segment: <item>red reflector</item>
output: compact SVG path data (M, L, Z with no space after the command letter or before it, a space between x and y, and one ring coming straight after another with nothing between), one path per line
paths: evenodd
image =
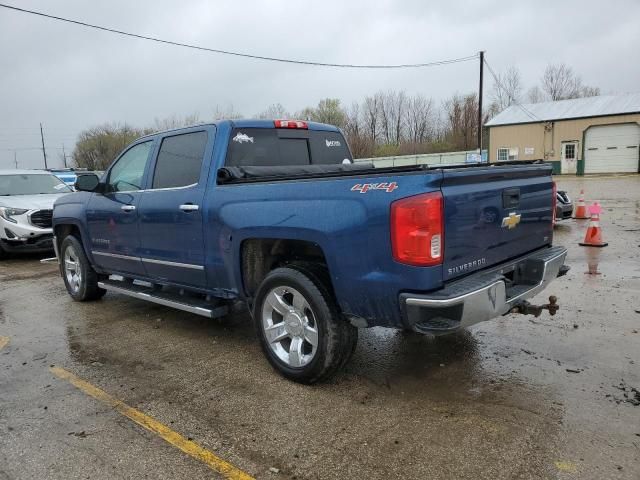
M432 266L441 264L443 260L444 243L443 232L443 200L442 195L439 191L406 198L393 202L391 206L391 236L393 257L398 262L416 266Z
M274 124L275 128L303 129L308 129L308 123L304 121L294 120L274 120Z
M556 225L556 217L557 195L557 186L555 181L553 181L552 184L552 196L553 194L552 203L552 225Z

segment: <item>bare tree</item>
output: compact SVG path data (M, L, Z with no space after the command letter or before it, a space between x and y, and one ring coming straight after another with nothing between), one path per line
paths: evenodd
M547 65L541 81L542 89L547 99L552 101L594 96L600 95L600 88L594 87L583 85L581 78L573 72L572 68L564 64Z
M598 87L583 86L580 90L580 97L586 97L599 96L601 93L600 88Z
M220 106L216 104L215 109L212 116L213 120L217 120L228 119L230 120L242 118L243 115L235 111L232 103L228 103L225 108L221 108Z
M406 94L402 91L398 92L394 91L388 91L386 92L379 92L377 95L380 101L379 103L380 107L378 111L379 115L379 125L386 144L398 146L402 142L402 138L404 133L404 113L406 108L407 98Z
M373 156L374 145L366 135L364 131L362 110L357 102L354 102L345 112L346 121L343 129L351 149L354 158L361 158Z
M405 116L406 134L408 142L413 146L414 154L419 145L424 144L434 136L435 132L435 122L433 101L421 95L416 95L408 100L405 112Z
M552 101L575 98L579 97L582 84L580 77L573 73L573 69L565 64L556 64L558 65L549 64L546 68L541 81L542 89Z
M408 100L404 91L401 91L391 97L393 100L391 107L392 135L391 139L393 144L398 145L404 140L405 122L405 114Z
M380 120L379 119L381 108L381 94L377 93L375 95L365 98L363 106L364 126L365 132L372 144L374 144L378 141Z
M520 103L523 87L520 73L516 67L510 67L503 73L497 73L497 81L494 81L491 96L492 103L499 112L514 104Z
M545 101L544 94L538 85L531 87L527 92L527 99L529 103L539 103Z
M353 102L349 108L345 110L345 114L346 120L344 128L345 133L352 135L358 136L362 134L361 111L360 106L357 102Z
M317 106L309 106L294 114L296 118L333 124L342 128L348 140L355 158L379 156L441 152L457 150L467 150L476 148L477 132L479 127L477 118L478 100L476 94L456 94L444 102L440 108L432 99L419 95L409 95L402 91L380 91L344 109L336 98L326 98L320 101ZM126 125L111 124L88 129L79 136L73 155L76 165L98 169L105 168L121 149L138 136L155 131L197 123L200 119L196 113L182 118L175 115L164 119L155 119L152 128L139 129ZM280 103L274 103L256 116L263 118L286 118L291 117ZM223 108L216 106L213 115L214 119L232 119L241 117L230 104ZM507 97L513 99L520 94L518 73L510 75L511 79L507 83L511 86ZM597 89L585 90L581 93L597 93Z
M255 116L258 118L261 119L284 119L290 117L288 111L284 108L282 104L278 103L275 103L268 106L265 110Z
M452 149L459 150L468 150L476 147L478 123L477 115L478 107L478 101L477 94L473 94L461 95L457 94L445 101L443 106L446 117L446 126L445 139Z
M153 131L160 131L183 127L197 124L201 122L198 113L193 113L181 118L174 114L169 117L163 119L155 118L153 125L149 128Z
M384 143L389 144L393 143L391 139L392 122L391 118L391 114L394 93L390 91L388 92L379 92L380 105L379 114L379 122L381 131L384 138Z

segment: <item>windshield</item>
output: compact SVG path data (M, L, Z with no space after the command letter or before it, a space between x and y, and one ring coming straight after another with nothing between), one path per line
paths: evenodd
M13 174L11 175L0 175L0 196L24 195L43 194L54 194L71 192L74 191L58 178L53 175L37 174Z

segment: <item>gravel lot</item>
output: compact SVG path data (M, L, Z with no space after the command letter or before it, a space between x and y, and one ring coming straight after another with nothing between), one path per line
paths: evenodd
M50 372L50 366L60 366L157 420L257 478L369 478L470 478L510 479L515 478L640 479L640 175L592 178L558 178L558 182L576 201L580 188L585 188L588 200L599 200L604 208L601 224L609 246L603 249L579 247L587 222L565 221L556 228L556 243L568 246L571 271L535 300L542 304L551 293L558 295L561 311L554 317L507 316L452 337L430 338L383 329L361 331L358 349L346 370L329 383L308 387L288 382L273 372L262 355L245 313L216 322L110 293L101 302L75 304L66 293L55 264L41 264L38 257L19 257L0 263L0 337L7 338L0 350L0 479L68 478L212 478L212 470ZM598 265L600 275L586 275L588 262Z

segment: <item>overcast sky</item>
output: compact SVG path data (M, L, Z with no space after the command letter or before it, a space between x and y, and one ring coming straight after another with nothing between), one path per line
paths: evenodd
M639 28L640 3L636 0L606 2L585 0L548 2L536 1L325 1L156 1L2 0L13 5L132 32L210 47L269 56L337 63L418 63L468 56L485 49L488 62L499 72L512 65L520 70L527 88L537 83L547 62L564 62L572 66L586 84L600 87L603 93L640 92ZM439 102L452 94L477 91L478 61L429 68L396 70L353 70L282 64L219 55L129 38L0 8L0 168L14 168L14 149L20 168L42 168L39 123L43 122L49 166L61 166L62 145L69 154L81 129L106 122L124 122L137 126L151 125L155 118L198 113L203 121L211 117L217 106L251 116L280 101L289 111L297 111L326 97L337 97L346 105L384 88L429 95ZM486 96L492 85L487 77Z

